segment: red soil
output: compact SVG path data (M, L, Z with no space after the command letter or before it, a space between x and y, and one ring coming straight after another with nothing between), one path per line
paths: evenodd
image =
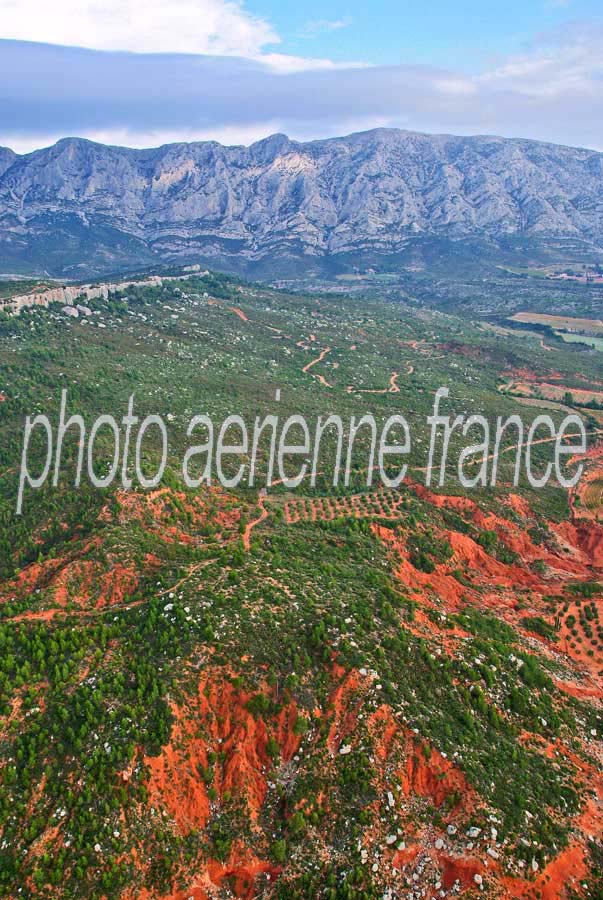
M301 739L293 730L298 714L296 705L293 701L282 708L276 720L267 722L252 715L245 705L252 696L235 688L225 672L213 669L205 672L200 682L197 696L184 708L172 705L175 722L170 743L163 748L160 756L144 759L150 770L149 792L155 803L168 810L182 833L186 833L194 827L203 827L208 820L211 806L201 772L207 769L210 752L220 755L214 764L211 784L220 799L228 793L246 802L251 820L255 821L264 802L267 789L267 774L273 763L267 752L268 739L271 733L279 745L281 759L286 762L298 751Z
M197 693L184 707L172 704L174 724L170 741L157 757L147 757L149 805L167 811L179 832L184 835L206 826L215 809L230 799L245 802L252 828L265 802L268 775L274 764L267 752L268 737L272 734L279 747L281 761L286 763L298 752L301 738L293 731L299 712L294 700L283 706L276 718L264 720L254 717L246 706L252 695L239 690L233 685L228 671L213 667L202 674ZM197 862L190 889L168 895L160 900L184 900L189 897L202 898L215 896L215 889L227 884L235 897L248 900L256 896L258 879L275 880L281 872L279 868L257 856L257 852L240 842L234 842L226 862L211 859ZM211 802L204 774L212 769L208 779L217 799ZM139 900L152 895L143 893L138 895Z
M475 793L469 785L461 771L448 759L443 757L437 750L429 748L427 756L424 750L428 746L422 742L419 746L408 736L406 744L406 761L404 767L396 774L404 793L409 796L416 795L431 799L436 807L440 807L453 792L458 792L462 799L464 813L469 811L475 800Z
M211 884L219 886L226 880L234 896L243 900L252 900L257 896L256 879L261 875L269 875L271 881L277 878L281 870L272 864L257 859L249 849L242 846L239 853L235 848L231 853L229 859L225 865L212 860L208 865L208 874Z
M470 889L475 889L476 885L474 879L475 874L480 874L484 872L484 866L480 861L470 858L460 857L456 857L441 855L439 861L443 870L442 882L444 889L448 890L452 888L455 882L459 881L461 892Z
M336 753L345 742L346 738L354 734L357 728L358 714L361 709L363 701L359 689L363 679L356 670L346 674L341 682L330 695L329 702L329 707L332 720L328 735L327 744L332 754Z
M254 528L256 527L267 518L269 514L265 504L265 497L261 495L258 500L258 505L260 508L260 514L257 518L246 525L242 538L244 547L246 551L250 551L251 541L251 534Z
M531 518L532 512L529 505L525 499L519 495L515 494L509 494L507 501L508 505L521 517L527 519Z
M598 568L603 567L603 526L593 522L583 522L579 520L574 523L566 522L558 524L551 524L551 528L559 537L572 550L574 555L584 566L591 565Z
M138 569L132 564L124 565L116 560L109 561L109 568L105 560L80 557L93 556L101 542L98 538L90 541L76 551L68 551L64 555L38 563L32 563L21 571L16 578L4 586L1 601L13 596L30 594L39 589L50 595L55 606L64 609L70 601L81 608L112 606L121 602L136 589L141 575L146 569ZM148 557L149 568L153 566Z
M210 900L208 894L202 889L196 886L192 886L183 891L178 891L160 895L145 888L135 892L127 892L122 895L122 900Z
M146 493L130 492L118 492L117 497L121 509L120 521L124 523L136 521L149 531L158 534L165 543L193 543L200 528L210 522L221 525L226 530L234 532L241 517L241 508L232 507L227 493L215 486L201 494L192 495L167 488L163 488ZM184 510L189 519L185 529L180 509Z

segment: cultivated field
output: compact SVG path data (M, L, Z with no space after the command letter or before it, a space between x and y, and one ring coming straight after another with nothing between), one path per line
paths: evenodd
M556 330L597 335L598 334L603 334L603 321L596 319L581 318L552 315L530 312L519 312L510 317L510 320L526 324L531 324L544 325Z

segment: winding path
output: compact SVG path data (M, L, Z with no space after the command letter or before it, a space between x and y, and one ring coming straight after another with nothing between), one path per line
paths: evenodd
M329 388L333 386L321 375L310 372L312 367L320 362L331 352L332 348L331 347L327 347L322 350L318 357L313 360L303 367L302 372L310 375L317 380L324 386Z
M351 385L346 388L347 393L383 394L390 393L399 393L400 389L397 383L397 380L399 376L399 372L393 372L390 378L388 387L381 389L358 389Z
M266 496L260 495L258 501L258 505L261 511L259 516L254 520L246 525L242 538L244 547L246 551L250 551L251 535L252 531L256 527L268 517L269 513L265 505Z

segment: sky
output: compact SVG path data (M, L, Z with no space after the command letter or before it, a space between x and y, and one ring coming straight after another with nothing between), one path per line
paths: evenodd
M148 147L176 141L215 140L231 144L248 144L278 131L298 140L320 139L376 127L397 127L411 130L463 134L486 133L543 140L603 150L603 9L600 0L456 0L412 0L347 0L307 0L298 4L273 0L53 0L0 0L0 144L22 154L46 146L67 135L127 146Z

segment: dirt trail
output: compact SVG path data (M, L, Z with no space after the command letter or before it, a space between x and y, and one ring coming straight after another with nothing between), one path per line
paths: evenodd
M191 566L187 574L171 587L167 588L159 593L158 596L162 596L174 592L195 573L217 561L217 557L209 560L205 560L195 565ZM138 604L130 604L134 606Z
M532 446L555 442L557 438L556 436L539 439L532 442ZM428 472L428 466L421 467L408 465L409 472L424 473ZM513 451L517 449L517 444L514 444L501 449L499 455L505 454ZM570 458L569 463L570 465L584 458L581 456ZM311 469L303 474L302 481L311 477L312 473ZM598 429L586 433L593 434L603 435L603 429ZM276 486L283 483L282 479L271 481L271 486ZM571 433L564 436L568 438L580 437L579 433ZM497 454L492 453L485 460L491 462ZM376 464L371 467L373 471L377 471L380 465ZM364 468L359 470L360 473L366 473L368 469ZM449 464L449 468L456 466L456 462ZM320 475L324 474L321 470L315 474ZM438 467L434 465L434 471ZM477 456L479 451L474 454Z
M302 368L302 372L310 375L321 383L324 387L333 387L322 375L320 375L310 372L311 368L322 361L331 351L332 347L327 347L322 350L318 357L307 364Z
M250 551L251 536L252 530L268 517L269 513L265 505L265 496L260 496L258 500L258 505L261 511L260 515L254 520L246 525L242 538L244 547L246 551Z
M444 358L444 354L440 355L434 355L434 350L437 345L428 342L424 339L418 340L405 340L397 339L397 343L401 346L408 348L420 354L428 357L434 360ZM414 369L413 365L408 364L410 370L407 374L411 374Z
M249 322L249 318L243 310L238 307L234 306L227 306L214 298L208 298L207 303L208 305L220 308L226 310L235 314L241 321L245 322Z
M109 612L113 613L125 611L144 605L148 602L148 597L139 600L95 608L88 608L67 610L55 607L49 609L24 612L10 618L10 622L33 621L51 621L57 618L70 618L75 617L79 618L100 616ZM161 597L175 592L182 584L199 571L218 561L217 556L192 566L186 575L175 584L159 592L157 596Z
M349 393L380 394L380 395L388 393L399 393L400 389L397 383L397 380L399 376L399 372L395 372L391 375L388 387L381 389L358 389L353 386L347 386L346 391Z
M487 462L492 461L495 457L517 450L518 444L513 444L500 450L498 454L493 453L485 458ZM558 439L557 434L553 437L547 437L532 441L530 446L534 446L556 442ZM409 467L412 471L425 473L428 471L428 467ZM596 429L585 433L588 435L599 435L603 434L603 429ZM571 433L564 436L567 438L577 438L583 436L579 433ZM583 458L581 457L574 457L571 461ZM479 449L474 455L479 455Z
M309 345L316 342L317 338L315 334L311 333L307 339L303 338L296 343L296 346L302 349L309 349Z

